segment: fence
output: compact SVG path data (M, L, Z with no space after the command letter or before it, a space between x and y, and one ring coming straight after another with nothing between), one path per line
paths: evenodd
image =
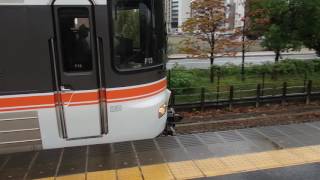
M201 108L202 110L206 107L215 106L229 106L231 109L234 104L250 103L254 103L258 107L261 103L266 102L278 102L285 103L292 99L304 99L308 105L313 98L320 97L320 86L314 87L311 80L304 86L288 86L287 82L284 82L282 86L275 86L271 88L262 88L261 84L258 84L256 88L252 89L237 89L233 86L229 86L229 90L225 91L215 91L209 90L205 88L198 88L194 93L190 94L176 94L174 88L172 91L171 106L178 108Z
M230 84L226 83L222 83L223 77L222 73L210 73L210 75L214 74L214 77L208 77L208 81L214 82L210 87L206 86L202 87L186 88L175 88L171 87L172 72L168 71L168 85L172 91L171 106L178 108L201 108L202 110L206 107L219 106L229 106L231 109L234 104L253 103L258 107L261 103L270 102L276 102L285 103L290 100L295 99L303 99L308 104L313 98L320 97L320 81L317 79L312 80L306 72L298 79L290 78L273 81L269 79L268 74L263 73L255 76L255 80L258 79L257 83L236 83ZM248 80L251 77L247 76Z

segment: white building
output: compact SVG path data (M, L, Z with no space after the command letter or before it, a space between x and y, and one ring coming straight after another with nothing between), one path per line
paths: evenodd
M245 6L246 0L234 0L236 1L235 4L236 5L235 12L236 12L235 15L236 13L235 23L235 27L242 27L244 24L243 19L245 16Z
M171 13L171 32L175 32L178 31L179 23L179 0L172 0Z
M245 15L245 0L227 0L225 1L226 7L226 16L228 20L227 27L228 25L228 28L232 29L236 28L241 27L244 25L243 18Z
M172 12L172 0L165 0L165 13L166 17L165 18L166 22L167 32L171 32L171 27L172 15L171 10Z
M181 32L181 27L185 21L189 19L191 16L191 0L179 0L178 7L178 31Z
M167 15L166 15L168 30L168 32L174 33L175 32L181 32L181 28L180 28L185 21L189 18L190 18L191 7L191 0L166 0L166 9Z

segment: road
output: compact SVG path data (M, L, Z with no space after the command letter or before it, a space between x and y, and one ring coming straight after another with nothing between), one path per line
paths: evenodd
M192 59L188 58L186 59L174 59L170 60L167 64L167 68L170 69L174 67L176 65L183 66L188 69L198 68L202 69L206 69L210 67L210 61L207 59ZM251 55L245 59L246 64L254 64L273 63L275 58L275 56L270 54L271 55ZM234 57L222 57L216 58L214 64L217 65L223 65L231 63L231 64L240 65L242 61L242 57L241 56L238 56ZM313 59L320 58L316 56L316 54L311 53L307 53L305 54L291 54L283 55L282 58L285 59L298 59L300 60Z

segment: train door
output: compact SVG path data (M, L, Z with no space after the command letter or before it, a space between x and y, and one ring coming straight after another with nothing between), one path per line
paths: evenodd
M57 0L52 3L55 25L56 42L54 45L57 57L53 65L56 73L56 86L57 91L56 100L58 115L60 122L60 127L62 136L67 139L74 139L96 137L101 136L105 131L105 110L103 105L105 102L104 94L101 90L101 71L99 71L100 63L97 58L96 51L95 31L93 13L93 6L90 1L86 0L69 1L61 0Z

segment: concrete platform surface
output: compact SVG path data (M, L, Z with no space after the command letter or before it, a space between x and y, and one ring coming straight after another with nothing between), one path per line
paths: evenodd
M58 149L34 152L29 152L0 155L0 180L27 180L31 179L62 180L93 180L97 179L128 180L143 179L147 180L168 179L246 179L250 180L279 179L320 179L320 122L308 123L254 128L226 131L202 133L169 137L162 137L138 141Z

